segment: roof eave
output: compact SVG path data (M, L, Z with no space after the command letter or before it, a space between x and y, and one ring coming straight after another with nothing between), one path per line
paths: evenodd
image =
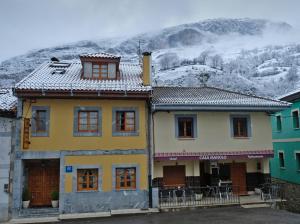
M88 90L90 91L80 90L30 90L18 89L14 89L14 95L18 97L24 98L29 97L27 98L34 97L38 97L43 98L41 97L62 98L83 98L87 97L96 98L142 98L142 99L146 98L150 98L151 94L151 90L143 91L94 91Z
M176 111L180 110L189 111L248 111L271 112L275 112L279 111L284 110L290 107L290 106L261 106L247 106L227 105L188 105L184 104L184 105L180 104L176 105L172 104L152 104L152 111Z

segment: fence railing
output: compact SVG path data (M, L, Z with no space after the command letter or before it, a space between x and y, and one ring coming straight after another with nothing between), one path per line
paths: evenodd
M261 199L265 201L269 200L280 199L282 199L281 200L285 198L284 191L285 185L280 183L266 183L262 185L260 189L261 189Z
M239 191L239 186L208 186L206 187L200 187L178 188L163 188L159 189L159 205L161 208L182 207L205 206L219 205L234 204L240 204Z

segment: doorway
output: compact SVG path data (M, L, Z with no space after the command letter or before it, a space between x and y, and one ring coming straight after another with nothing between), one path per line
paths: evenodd
M28 183L28 189L31 194L30 207L46 207L51 206L51 192L55 191L59 192L59 160L35 160L37 161L32 160L27 162L26 163Z

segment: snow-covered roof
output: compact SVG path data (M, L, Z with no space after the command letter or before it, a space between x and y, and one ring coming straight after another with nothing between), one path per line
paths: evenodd
M278 100L285 100L290 102L291 101L297 100L300 99L300 90L298 87L298 89L291 91L283 95L277 97Z
M63 91L67 90L90 91L123 91L144 92L152 90L151 86L143 86L141 74L142 74L142 69L139 64L125 63L121 63L119 68L120 72L120 78L116 80L106 80L84 79L81 78L82 70L82 66L81 62L76 60L77 61L62 61L59 63L69 63L69 66L60 67L54 66L58 62L46 62L44 63L30 74L18 83L16 84L15 89L18 90L50 90Z
M120 59L120 56L113 55L108 53L91 53L87 54L83 54L79 56L81 57L85 57L94 58L103 58L116 59Z
M233 108L240 109L255 108L259 110L267 110L265 111L283 109L289 107L291 104L283 101L276 100L250 95L240 93L217 88L204 86L205 87L153 87L153 96L152 100L154 109L163 108L167 109L184 107L192 109L196 107L204 109L220 108L220 110L224 110L224 108Z
M13 93L11 89L0 89L0 111L5 112L13 111L16 110L17 103L17 99L14 95L13 97Z

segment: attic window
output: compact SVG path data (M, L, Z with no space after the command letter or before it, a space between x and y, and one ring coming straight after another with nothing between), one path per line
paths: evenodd
M53 76L55 74L65 74L66 70L64 69L56 69L52 72Z
M101 79L105 80L110 79L116 79L117 75L117 67L116 63L94 62L84 62L83 75L84 78L95 79Z

